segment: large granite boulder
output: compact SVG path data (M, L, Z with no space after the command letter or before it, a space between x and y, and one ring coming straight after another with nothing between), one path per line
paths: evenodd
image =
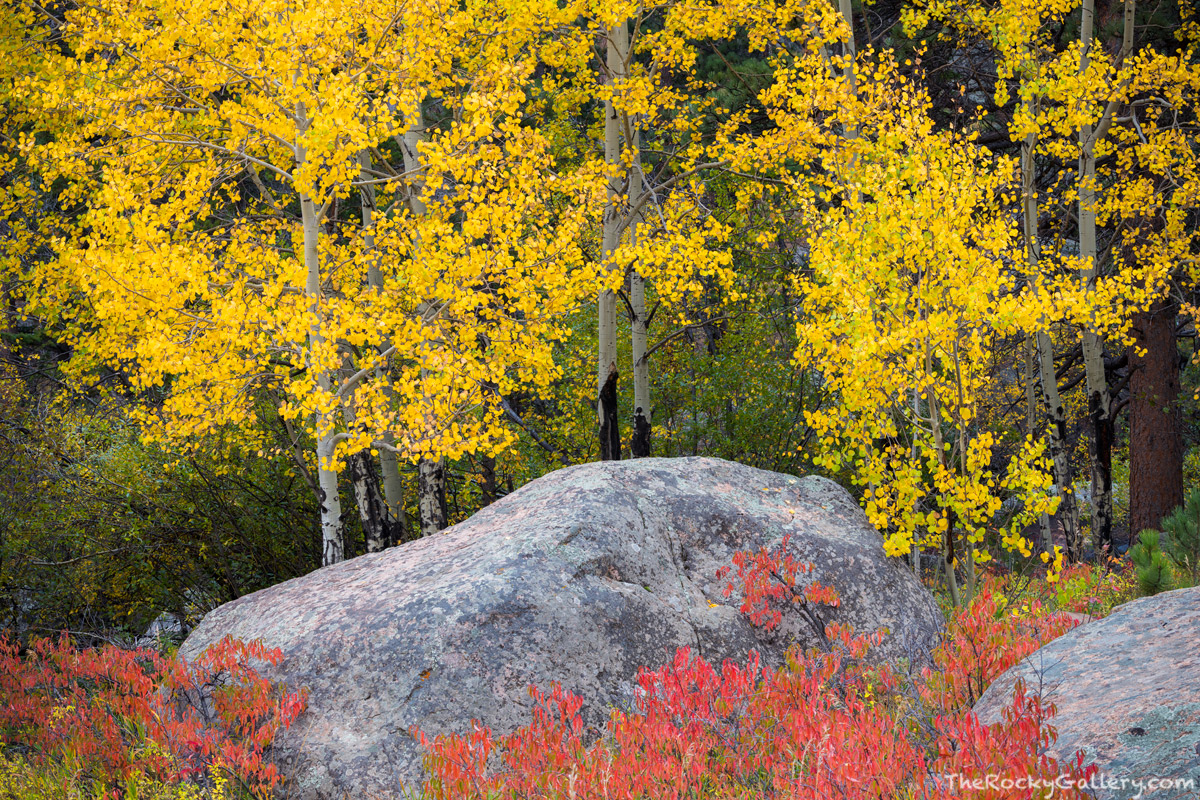
M190 658L227 634L281 648L286 658L273 675L310 690L309 709L277 744L277 759L290 779L289 798L397 797L402 781L411 788L422 779L422 752L408 731L414 725L429 734L468 730L472 717L504 733L530 721L529 685L557 682L583 696L585 723L600 730L612 707L632 707L638 666L660 666L685 644L713 662L743 658L754 648L769 662L780 662L789 642L812 642L810 630L796 613L771 636L748 624L716 575L736 551L772 545L789 533L793 554L816 565L812 577L837 588L843 604L826 617L865 631L888 629L877 657L918 662L926 656L940 631L941 617L933 599L908 570L884 557L881 539L848 493L827 479L776 474L716 459L682 458L579 465L546 475L439 535L344 562L233 601L209 613L180 651Z
M1083 749L1086 763L1100 768L1093 787L1099 800L1125 800L1143 794L1155 798L1200 798L1200 590L1182 589L1122 604L1104 619L1088 622L1043 647L998 678L985 692L974 708L983 722L997 722L1018 677L1056 705L1057 714L1051 723L1059 734L1051 752L1062 762ZM1183 780L1185 784L1151 791L1150 780Z

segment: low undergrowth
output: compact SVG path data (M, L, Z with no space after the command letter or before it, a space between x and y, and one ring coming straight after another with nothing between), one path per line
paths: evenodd
M953 613L931 662L918 669L873 665L866 654L878 635L823 623L824 611L840 602L834 589L804 581L810 568L787 557L781 549L740 554L727 572L727 593L740 595L742 612L755 624L774 629L789 606L814 626L818 648L790 650L786 665L773 669L752 653L744 663L711 664L684 647L662 668L641 670L636 708L612 712L603 731L586 730L579 698L560 686L533 687L534 711L528 726L500 737L476 722L468 735L418 736L428 749L429 779L421 790L429 800L622 799L789 800L803 798L1006 798L1085 796L1074 785L1091 776L1078 757L1058 762L1047 753L1054 738L1053 707L1020 685L998 723L982 724L970 709L993 679L1035 649L1079 623L1080 615L1102 616L1134 590L1130 575L1079 564L1037 580L986 578L973 602ZM192 664L148 650L76 647L66 638L25 643L0 639L0 800L229 800L268 796L283 786L270 757L270 742L304 710L305 697L272 684L255 670L255 663L278 663L280 652L226 639Z
M304 695L283 690L258 674L254 663L278 663L281 652L226 638L191 664L147 649L128 650L112 646L77 648L65 636L57 640L35 640L23 648L11 639L0 639L0 798L35 800L55 798L109 798L127 800L230 800L235 797L267 796L282 778L265 754L276 734L293 722L304 706Z
M1100 569L1080 566L1033 583L988 578L971 604L953 613L931 663L916 671L874 666L865 657L877 634L861 635L835 625L824 626L824 647L790 651L784 668L767 668L754 653L743 663L711 664L684 647L666 667L641 671L636 709L612 713L602 733L585 731L579 698L559 686L531 690L535 703L531 723L502 737L476 722L468 735L420 736L428 751L426 796L437 799L514 800L529 798L604 800L611 798L757 800L780 799L1084 797L1093 772L1078 756L1060 762L1050 756L1054 708L1020 684L998 723L983 724L970 708L993 679L1037 648L1080 623L1078 613L1103 614L1129 587ZM781 549L740 555L728 589L742 593L742 610L754 623L770 628L779 624L784 606L798 607L808 619L820 619L821 608L839 602L829 587L796 585L809 568L790 561Z

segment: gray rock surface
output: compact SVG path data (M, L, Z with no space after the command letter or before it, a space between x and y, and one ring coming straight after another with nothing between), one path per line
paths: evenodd
M793 554L816 565L812 577L838 589L843 605L826 616L864 631L890 630L878 657L922 659L940 631L941 617L933 599L906 568L885 558L881 539L847 491L820 477L794 478L715 459L683 458L585 464L550 473L437 536L341 563L228 603L209 613L180 650L190 658L227 634L281 648L286 658L273 676L310 689L309 709L277 744L277 760L290 779L290 798L396 797L402 780L411 787L421 779L421 751L409 732L413 725L430 734L468 730L472 717L503 733L530 721L529 685L556 681L583 697L586 724L600 730L612 707L631 707L638 666L660 666L685 644L715 663L758 649L766 662L780 662L789 642L812 641L800 616L791 611L778 631L766 635L742 618L738 595L725 599L716 572L739 550L770 546L790 532Z
M1200 589L1182 589L1120 605L1106 618L1087 623L1054 640L999 677L974 706L982 722L998 722L1002 708L1011 700L1014 683L1019 677L1056 705L1057 714L1051 722L1059 736L1051 751L1062 762L1084 749L1086 763L1096 763L1100 773L1095 784L1098 800L1126 800L1140 794L1154 798L1200 798ZM1150 779L1191 779L1194 785L1150 791Z

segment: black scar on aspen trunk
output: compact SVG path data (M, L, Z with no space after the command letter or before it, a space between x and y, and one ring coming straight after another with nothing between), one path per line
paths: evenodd
M422 463L433 465L418 471L418 490L420 497L420 505L422 512L422 525L423 529L431 524L433 528L440 531L448 527L448 512L445 489L444 466L440 461L430 460ZM432 519L426 519L425 514L432 514ZM433 503L427 502L431 496Z
M652 427L649 419L640 406L634 412L634 427L631 445L631 453L633 458L649 457L651 453L651 437Z
M947 518L947 526L945 536L947 568L955 568L957 565L957 557L955 547L955 541L953 532L956 519L953 510L947 510L946 514Z
M1095 491L1111 500L1112 474L1111 465L1114 425L1111 416L1104 415L1099 392L1092 392L1089 398L1089 408L1093 432L1093 463ZM1102 552L1112 552L1112 525L1110 504L1110 511L1106 518L1092 520L1093 541L1097 549ZM1081 543L1076 535L1076 541L1067 541L1067 559L1072 562L1077 560L1081 555Z
M383 498L380 480L369 451L361 451L348 458L347 463L349 473L354 486L367 552L379 552L394 543L397 538Z
M610 368L599 394L600 414L600 460L620 460L621 449L618 419L618 397L617 390L619 373L614 363Z

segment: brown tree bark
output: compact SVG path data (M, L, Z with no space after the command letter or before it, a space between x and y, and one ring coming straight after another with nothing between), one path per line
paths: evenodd
M1130 382L1130 437L1129 450L1130 472L1130 530L1131 544L1142 529L1158 529L1162 519L1183 501L1183 459L1182 418L1178 400L1180 391L1179 361L1175 332L1177 306L1168 299L1157 302L1149 311L1137 314L1133 322L1134 342L1129 348Z
M496 459L489 455L481 455L479 459L481 482L481 505L486 506L492 504L498 498L498 488L496 476Z

